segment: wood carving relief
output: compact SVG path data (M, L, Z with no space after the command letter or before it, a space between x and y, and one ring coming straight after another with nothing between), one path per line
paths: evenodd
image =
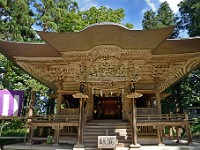
M77 86L80 81L87 82L95 86L107 86L103 82L110 83L115 82L113 87L116 85L121 86L119 82L124 83L132 80L138 81L143 87L147 84L155 85L156 89L162 91L164 90L184 75L197 66L200 62L200 53L181 54L181 55L176 54L172 55L152 55L150 50L140 49L142 50L124 50L117 46L111 45L99 45L101 46L96 46L91 49L87 51L78 51L66 52L62 53L62 57L51 57L43 58L39 57L35 58L27 57L16 57L17 63L30 73L41 81L52 87L57 88L60 81L67 87L68 86L69 88ZM101 85L98 83L101 82Z

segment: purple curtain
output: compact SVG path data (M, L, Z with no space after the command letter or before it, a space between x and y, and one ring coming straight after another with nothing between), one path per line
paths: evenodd
M21 112L22 108L22 102L24 94L24 92L23 91L13 90L0 90L0 116L19 116Z

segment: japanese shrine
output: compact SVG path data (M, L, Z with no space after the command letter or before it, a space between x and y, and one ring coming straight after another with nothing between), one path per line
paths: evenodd
M200 37L184 39L168 39L174 30L173 26L160 29L144 30L130 30L123 26L111 23L102 23L92 25L79 32L56 33L38 31L37 33L45 43L24 43L4 41L0 41L0 52L17 65L22 68L28 73L48 87L57 92L52 96L56 102L55 114L47 116L35 116L33 108L36 93L32 92L31 106L29 112L29 135L27 143L31 144L42 137L42 132L45 127L49 127L54 130L53 143L56 145L65 140L66 136L77 136L77 142L74 147L77 148L97 148L98 140L98 136L116 136L119 145L127 147L139 147L143 143L140 137L146 137L150 139L154 136L157 140L157 144L163 144L163 129L169 127L184 128L186 132L188 143L192 142L189 128L190 124L188 119L187 114L162 114L161 101L167 94L164 91L195 69L199 67L200 63ZM40 135L35 135L35 129L40 129Z

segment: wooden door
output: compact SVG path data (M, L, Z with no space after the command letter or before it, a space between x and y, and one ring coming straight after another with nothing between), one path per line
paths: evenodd
M103 116L102 117L106 119L116 118L116 113L117 105L117 101L114 99L110 99L108 100L102 100L102 114Z

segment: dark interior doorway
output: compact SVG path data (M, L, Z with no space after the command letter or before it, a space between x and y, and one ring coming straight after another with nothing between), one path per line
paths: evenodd
M122 119L122 109L121 98L120 96L114 97L100 97L94 96L94 106L93 113L94 111L93 118L94 119Z

